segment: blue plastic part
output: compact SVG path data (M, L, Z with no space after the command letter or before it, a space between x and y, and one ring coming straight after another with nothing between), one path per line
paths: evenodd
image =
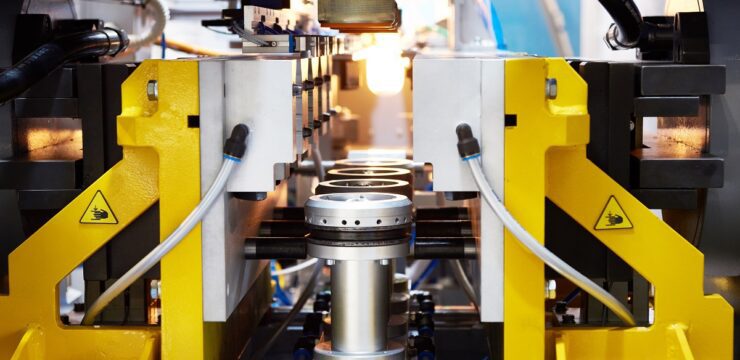
M502 50L507 50L507 45L506 45L503 31L503 27L494 5L493 0L488 0L490 5L491 23L492 30L496 41L497 49Z
M164 31L161 36L161 58L164 59L166 58L166 51L167 47L166 42L166 37Z
M272 276L272 278L275 282L275 296L277 299L279 305L288 306L292 306L292 301L288 295L284 291L281 287L278 276ZM271 271L275 271L275 260L271 260L270 267Z
M313 359L313 353L310 351L306 349L300 348L301 349L296 349L293 353L293 359L296 360L308 360Z
M412 282L411 290L416 290L419 285L428 277L429 277L438 265L439 261L436 259L431 261L427 267L423 272L418 279Z

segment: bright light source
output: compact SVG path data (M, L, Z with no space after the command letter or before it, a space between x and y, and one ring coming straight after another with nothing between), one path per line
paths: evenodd
M375 43L372 47L366 49L363 56L366 60L366 79L369 89L376 95L380 96L397 94L402 90L405 79L405 66L407 62L402 56L401 39L398 34L376 34Z

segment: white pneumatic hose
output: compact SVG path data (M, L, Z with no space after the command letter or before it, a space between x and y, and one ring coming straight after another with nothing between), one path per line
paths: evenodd
M460 149L462 158L469 166L477 186L484 199L503 223L506 229L514 235L522 245L551 268L603 304L629 326L635 326L636 322L630 312L618 299L558 257L541 244L525 229L518 222L510 213L492 190L483 173L480 163L480 151L475 154L464 155ZM465 140L470 144L474 139L477 147L477 140L472 136L472 132L467 124L460 124L457 131L461 141L458 146ZM460 128L465 125L467 129Z
M238 125L234 129L230 138L226 142L222 165L213 183L200 202L174 231L170 235L102 293L89 308L82 319L82 325L92 325L97 317L107 305L123 292L138 279L153 267L167 254L180 243L180 242L202 219L218 197L223 193L226 183L235 167L239 164L246 148L244 142L249 132L248 128L243 125ZM234 151L234 147L241 147Z
M286 268L280 270L272 271L270 276L281 276L290 274L307 268L316 263L318 260L317 258L313 258L296 265Z
M129 35L129 48L134 50L153 43L159 39L163 33L170 16L169 8L168 7L164 0L150 0L145 3L147 13L151 14L154 21L154 24L142 33Z

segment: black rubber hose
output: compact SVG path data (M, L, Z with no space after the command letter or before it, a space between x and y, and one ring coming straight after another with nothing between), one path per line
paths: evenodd
M41 46L29 54L17 63L0 74L0 104L16 97L63 64L90 56L100 56L109 55L113 56L125 49L128 44L128 38L125 32L109 28L69 35L54 40Z
M614 21L617 29L610 29L610 33L618 29L612 34L607 34L607 40L613 48L632 48L636 47L640 37L642 18L641 14L638 8L632 0L598 0L610 15Z

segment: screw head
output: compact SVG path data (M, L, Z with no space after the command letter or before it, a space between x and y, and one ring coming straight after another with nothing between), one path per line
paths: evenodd
M388 259L383 259L379 260L380 265L385 266L389 265L389 263L390 263Z
M155 80L149 80L147 84L147 97L149 101L157 101L158 99L158 82Z
M547 78L546 81L546 86L545 90L546 94L545 94L547 99L555 99L557 96L558 89L557 88L557 79L553 78Z
M331 259L327 259L326 261L326 265L328 266L332 266L335 265L335 260Z

